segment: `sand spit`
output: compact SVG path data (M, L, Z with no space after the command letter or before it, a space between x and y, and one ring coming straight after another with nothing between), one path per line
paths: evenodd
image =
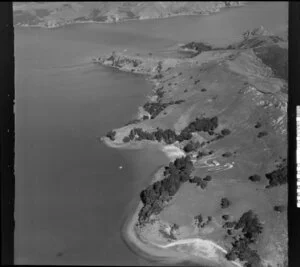
M179 263L184 261L188 261L200 264L206 264L214 266L236 266L243 267L238 261L227 261L224 256L227 252L225 249L212 241L199 238L191 238L175 241L164 245L160 244L152 243L142 238L138 233L138 227L136 223L138 219L138 214L143 205L140 202L133 215L129 216L123 228L122 235L123 233L124 240L131 249L136 253L150 260L168 264L173 263Z

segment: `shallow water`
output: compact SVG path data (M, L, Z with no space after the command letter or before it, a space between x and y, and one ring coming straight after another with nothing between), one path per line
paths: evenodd
M129 250L120 237L120 230L128 212L137 203L140 190L147 185L151 173L167 160L164 154L154 149L134 150L130 151L111 149L97 142L96 136L104 135L108 130L121 126L130 120L137 110L137 106L143 103L152 86L142 77L101 67L90 63L91 57L107 53L114 49L125 49L137 51L161 50L178 43L194 40L210 41L215 44L224 44L239 37L243 31L263 24L273 31L281 30L287 19L286 3L266 3L261 2L245 7L225 10L221 13L210 16L196 16L144 21L132 21L120 24L104 25L97 24L75 25L53 30L24 28L15 30L16 98L16 165L15 169L16 183L15 216L16 220L15 243L15 260L17 264L98 264L129 265L148 264Z

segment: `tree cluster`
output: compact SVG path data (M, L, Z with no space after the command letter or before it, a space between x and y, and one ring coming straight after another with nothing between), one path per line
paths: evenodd
M198 227L201 227L202 221L203 223L203 218L201 214L198 215L194 217L194 218Z
M227 253L226 258L229 260L234 260L237 258L242 261L246 261L246 266L253 267L257 267L261 266L261 260L256 250L251 249L250 244L255 242L257 239L259 234L262 232L263 228L256 214L254 214L252 210L250 210L242 215L239 220L235 225L235 230L243 228L242 229L243 236L240 238L235 240L232 245L232 249Z
M282 213L285 209L284 205L276 205L275 207L274 205L274 210L281 213L281 211Z
M249 241L250 242L254 242L257 240L258 236L262 231L263 229L262 225L258 219L257 215L251 210L248 210L250 211L244 213L240 218L238 222L235 226L235 229L238 229L242 228L242 231L244 235Z
M207 176L203 178L197 176L193 176L195 177L189 179L189 182L192 183L196 183L196 185L202 187L200 188L204 189L206 188L208 183L211 179L211 176L207 175L209 176Z
M269 185L266 187L269 188L280 185L287 183L287 165L285 165L269 173L265 174L266 177L269 181Z
M151 119L153 119L159 115L164 109L171 105L176 104L180 104L183 102L185 102L185 100L179 100L175 101L171 101L167 103L155 102L149 102L145 103L143 107L145 111L146 111L151 115Z
M254 127L256 128L260 128L262 126L261 122L257 122Z
M229 135L231 132L229 129L225 128L221 130L221 134L224 136Z
M199 151L197 157L197 159L199 159L205 156L210 155L214 152L212 150L210 151Z
M226 152L222 154L222 157L226 157L227 158L232 156L232 153L230 152Z
M106 137L110 138L113 142L115 139L116 132L112 130L110 131L106 134Z
M177 135L176 132L170 129L163 130L158 128L153 132L147 132L140 128L133 128L130 132L129 136L129 140L134 140L135 138L138 140L156 140L159 142L163 140L166 144L171 144L177 141L181 142L185 140L190 140L192 137L192 132L199 131L213 131L218 125L218 120L216 116L212 118L207 118L197 119L182 130L180 134Z
M221 208L223 209L229 207L231 203L227 198L222 198L221 201Z
M256 174L252 175L249 177L249 180L253 182L257 182L261 180L261 176Z
M187 153L194 151L195 151L200 147L200 143L198 142L192 142L192 141L188 143L184 146L183 150Z
M140 193L140 198L144 205L139 214L139 222L142 223L148 220L152 214L159 214L163 207L164 202L168 200L170 197L174 196L179 189L181 184L189 180L193 167L190 157L185 157L179 158L165 167L164 176L165 178L150 185Z

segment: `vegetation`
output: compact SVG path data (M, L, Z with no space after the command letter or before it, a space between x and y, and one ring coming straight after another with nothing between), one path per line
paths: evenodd
M143 107L145 111L146 111L151 115L151 119L153 119L162 111L171 104L167 103L153 102L147 102Z
M223 209L229 207L231 203L227 198L222 198L221 201L221 208Z
M209 152L205 151L199 151L197 157L197 159L199 159L205 156L210 155L214 152L212 151L207 151Z
M254 127L257 128L259 128L263 125L259 122L257 122Z
M229 219L229 215L223 215L222 218L224 220L228 220Z
M208 175L202 179L205 181L211 181L212 177L209 175Z
M123 139L123 142L126 143L130 141L130 138L127 136L126 135Z
M268 132L264 131L262 131L258 133L257 137L260 138L264 136L268 135Z
M190 140L192 137L192 132L201 131L213 131L218 125L218 120L217 116L212 118L201 118L203 119L196 118L196 120L183 129L178 136L173 130L169 129L163 130L158 128L153 132L147 132L140 128L134 128L130 131L129 138L131 140L135 139L137 135L137 140L152 140L152 141L156 140L159 142L163 140L166 144L171 144L177 141L181 142L185 140Z
M233 228L236 224L236 222L234 221L230 222L228 222L224 223L223 227L226 228Z
M224 136L229 135L231 132L229 129L225 128L221 130L221 134Z
M275 207L274 205L274 210L281 213L281 211L282 213L285 209L284 205L276 205Z
M159 114L166 108L171 105L176 104L180 104L184 102L186 100L178 100L176 101L172 101L167 103L155 102L149 102L145 103L143 107L145 111L146 111L151 115L151 119L153 119Z
M203 218L201 214L198 215L194 217L194 218L198 227L201 227L202 221L203 223Z
M232 153L230 152L226 152L222 154L222 157L227 157L225 158L230 157L232 156Z
M283 166L282 166L275 170L269 173L265 174L266 177L269 181L269 185L266 187L269 188L280 185L287 183L287 165Z
M184 146L183 150L187 153L194 151L195 151L200 147L200 143L198 142L190 142Z
M126 126L131 124L135 124L141 121L140 120L140 119L133 119L131 120L124 125Z
M237 239L233 242L231 250L227 253L226 258L229 260L234 260L238 258L242 261L247 261L245 266L252 267L258 267L262 266L261 264L261 260L257 252L249 246L253 243L257 241L258 235L262 232L263 228L256 214L254 214L252 210L248 210L250 211L244 213L236 224L234 229L242 229L243 236L241 238Z
M200 188L205 189L207 187L208 181L203 179L203 178L196 176L192 177L194 178L189 179L190 183L196 183L196 185L202 187Z
M113 142L115 139L116 131L110 130L112 131L109 131L106 135L106 137L110 138Z
M204 92L208 90L206 88L202 88L201 91L202 92Z
M250 211L244 213L240 218L238 222L235 226L235 229L239 229L242 228L242 231L244 235L249 241L254 242L257 240L258 236L262 231L263 228L261 224L258 219L257 215L251 210L248 210Z
M266 46L258 47L254 49L254 54L261 59L263 63L271 68L275 76L280 78L283 79L288 80L288 51L286 48L282 48L275 44L271 46Z
M164 203L174 196L179 189L181 184L189 180L193 167L190 157L185 157L179 158L165 167L164 176L165 178L152 184L142 191L140 195L141 200L144 205L139 214L139 222L142 223L146 222L152 214L159 214L162 209Z
M252 175L249 177L249 180L253 182L257 182L261 180L261 176L256 174Z

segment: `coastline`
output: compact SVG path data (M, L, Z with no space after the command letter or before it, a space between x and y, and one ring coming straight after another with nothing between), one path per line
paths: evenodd
M122 238L130 250L131 250L138 255L152 262L156 262L160 264L178 264L184 262L188 262L196 264L200 266L203 264L206 266L212 264L211 266L234 266L243 267L238 261L228 261L220 255L225 255L227 251L213 241L199 238L189 238L176 241L171 243L159 244L148 242L141 237L138 233L137 225L136 224L138 220L138 214L143 205L140 200L137 207L130 212L123 224L121 231ZM193 253L185 253L185 250L172 249L172 247L176 247L178 245L192 245L197 255L194 256ZM202 251L207 254L207 257L200 255ZM150 182L154 182L156 180L155 175ZM161 169L160 167L157 171L158 173Z
M189 262L199 264L201 267L201 264L215 264L211 266L235 266L242 267L242 265L234 261L227 261L224 256L227 252L227 250L211 240L203 239L199 237L193 238L180 239L171 243L165 239L165 244L152 243L138 233L140 229L137 225L139 213L144 204L139 200L135 205L135 207L131 207L128 215L125 219L121 229L121 237L128 247L136 254L152 262L157 262L161 264L178 264L182 262ZM180 149L173 145L164 145L157 143L159 149L161 149L171 161L183 155ZM149 142L125 144L114 144L105 137L100 139L108 146L113 148L132 149L139 149L150 144ZM165 166L159 166L151 175L150 184L160 180ZM191 246L193 250L189 251L172 248L181 245Z
M113 21L96 21L92 20L82 21L77 21L65 22L61 24L54 25L50 26L44 24L38 25L19 24L15 24L14 27L34 28L53 29L57 29L65 27L65 26L81 24L117 24L125 22L136 21L158 20L166 19L175 17L192 16L206 16L217 13L221 12L223 9L236 8L242 7L246 5L248 1L241 1L241 2L234 5L219 7L216 8L216 10L203 11L202 13L194 14L185 13L177 14L172 14L161 17L157 17L135 18L131 18Z
M146 225L138 225L140 220L139 216L140 210L144 207L143 203L140 199L137 206L128 217L125 221L122 231L123 240L133 251L142 256L151 260L171 264L186 262L209 265L213 263L217 266L237 266L241 267L244 265L238 260L227 260L228 251L217 243L211 240L202 238L193 234L189 234L182 239L172 238L160 235L157 230L161 231L159 227L167 225L167 230L174 226L163 220L158 216L154 216ZM162 144L150 138L139 142L130 142L135 138L122 141L129 133L131 126L127 125L118 129L115 133L115 139L110 140L107 136L100 139L107 145L114 148L133 149L139 149L150 144L157 144L162 151L166 154L170 161L171 161L186 154L174 143L171 145ZM127 71L132 63L131 72L136 71L141 64L144 74L164 73L160 70L168 69L164 61L160 61L160 68L152 66L153 61L147 63L147 59L134 65L136 58L122 55L116 60L117 66L115 63L115 56L111 56L112 59L103 58L99 58L100 63L107 66L117 68L122 71ZM163 179L162 172L163 166L151 177L152 182ZM154 83L160 85L159 79L149 79ZM145 124L143 129L152 130L150 125ZM226 167L228 170L234 166L228 163ZM208 167L214 167L220 164L214 162L214 165Z

